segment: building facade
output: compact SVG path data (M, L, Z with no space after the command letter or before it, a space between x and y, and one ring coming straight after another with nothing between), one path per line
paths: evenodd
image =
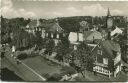
M95 66L93 67L93 71L96 72L106 75L110 76L108 77L112 76L116 77L117 75L121 70L122 63L121 62L121 56L120 45L116 42L113 41L111 35L112 29L113 31L113 25L114 27L113 22L114 24L113 19L112 17L111 17L109 9L108 10L107 18L106 22L107 20L106 24L107 22L106 26L107 24L106 28L107 28L105 32L106 36L104 40L100 40L102 41L94 47L92 51L93 56L95 57L95 61L94 64Z

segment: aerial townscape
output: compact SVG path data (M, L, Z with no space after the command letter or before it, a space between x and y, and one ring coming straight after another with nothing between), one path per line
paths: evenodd
M1 37L0 42L1 60L0 58L1 64L0 70L1 76L1 81L39 81L37 82L45 81L112 81L124 81L122 82L128 81L128 24L128 16L113 16L109 7L106 11L106 16L82 16L60 17L48 19L41 19L43 18L36 19L28 18L26 19L21 17L13 18L8 19L1 15L1 27L0 25L1 33L0 31Z

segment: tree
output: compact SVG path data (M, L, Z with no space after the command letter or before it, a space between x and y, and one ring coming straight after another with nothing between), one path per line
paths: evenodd
M8 19L1 17L1 21L2 19L1 24L1 43L7 43L11 45L9 46L13 45L17 47L15 48L20 48L18 49L22 48L34 45L33 42L34 44L33 40L35 40L33 35L28 33L24 30L24 28L27 24L29 21L30 20L26 20L23 18L16 18Z
M44 44L45 40L41 37L41 31L36 31L35 33L36 37L35 41L36 39L35 44L37 45L38 49L41 49L43 47L44 47L45 42ZM39 27L38 26L38 28L39 28Z
M55 46L54 40L52 39L48 39L46 42L46 47L45 54L51 55L53 51L53 49Z
M65 55L69 52L68 50L68 48L69 50L68 45L64 44L63 42L59 42L57 48L56 46L57 50L56 48L57 56L55 57L58 61L62 61L63 63L63 59Z
M89 29L89 25L87 21L81 21L80 24L82 30L88 30Z
M83 76L84 78L85 76L83 73L83 72L85 69L91 71L92 71L93 67L93 63L94 61L92 55L91 56L90 51L88 47L85 43L81 43L77 48L78 49L71 52L73 53L70 54L72 57L71 61L72 59L71 63L72 62L70 65L74 67L77 71L77 72L81 72L81 73Z

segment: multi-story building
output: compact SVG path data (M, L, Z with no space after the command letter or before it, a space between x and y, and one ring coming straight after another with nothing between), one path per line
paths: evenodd
M65 36L64 31L60 26L57 19L55 21L48 23L43 22L45 23L41 23L41 25L39 25L43 28L42 33L42 38L44 35L44 39L45 38L53 39L55 43L56 46L57 44L60 40L61 38Z
M111 40L105 40L101 41L93 50L92 53L95 58L94 66L95 65L93 68L93 71L103 74L108 75L110 77L112 75L116 76L119 71L121 71L121 53L119 44Z
M100 42L93 48L92 53L95 58L94 66L95 65L93 68L93 71L106 75L108 75L110 77L112 75L116 77L116 75L117 75L120 70L121 72L121 67L122 65L121 60L121 56L120 45L116 42L112 40L111 33L113 29L113 18L111 17L109 9L108 9L107 22L106 32L105 35L106 33L105 37L106 36L104 40L100 40L102 41Z
M41 31L41 27L40 29L38 27L40 24L39 20L31 20L31 22L27 24L26 29L25 27L25 31L27 31L29 33L35 34L35 31L39 30L38 29Z

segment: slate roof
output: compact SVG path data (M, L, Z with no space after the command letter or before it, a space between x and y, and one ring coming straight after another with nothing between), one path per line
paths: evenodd
M38 21L36 20L32 20L32 21L28 23L29 27L32 28L37 27Z
M88 39L86 38L91 35L93 31L85 31L84 34L84 39Z
M102 36L100 32L96 31L84 31L84 38L85 42L87 40L93 40L93 36L94 38L95 39L102 39Z
M61 33L63 29L60 27L58 23L55 23L50 27L47 29L51 32L57 32Z
M57 32L61 33L63 30L59 25L58 23L53 22L51 23L42 23L40 26L44 27L47 32L53 32L53 33Z
M103 49L106 54L104 55L108 55L106 56L111 58L112 58L112 59L116 57L117 56L112 53L115 52L120 52L120 45L117 43L111 40L105 40L101 42L101 48Z

